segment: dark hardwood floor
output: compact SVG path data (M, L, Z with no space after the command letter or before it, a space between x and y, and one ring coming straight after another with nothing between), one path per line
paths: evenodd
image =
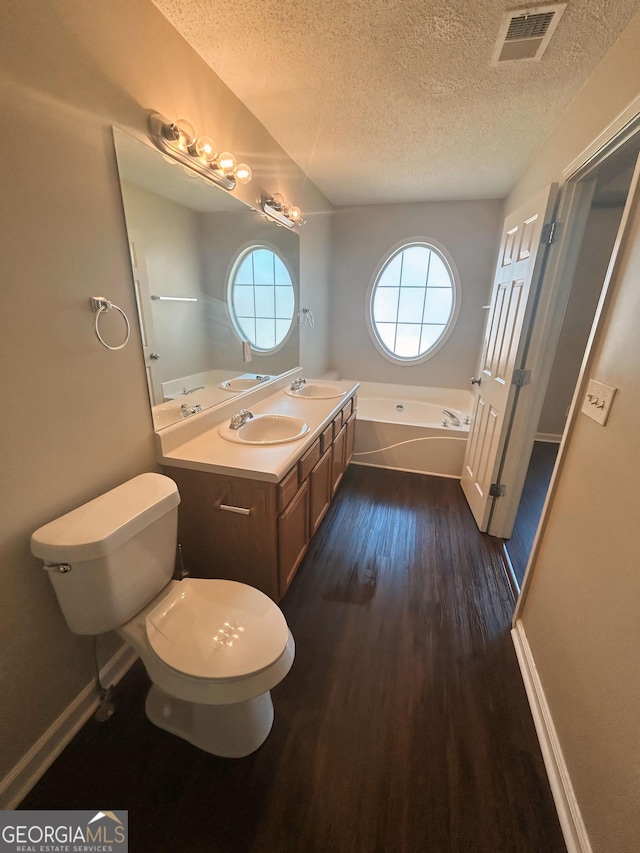
M19 808L128 808L132 851L139 853L191 853L227 851L242 853L505 853L564 853L565 849L509 633L513 602L502 562L500 541L477 532L457 481L351 466L282 606L297 643L294 668L273 693L276 715L273 731L261 750L242 760L218 759L150 725L143 715L147 677L139 661L116 689L117 713L107 724L89 721Z
M535 441L528 468L524 487L511 538L505 543L518 586L521 587L553 471L560 444L548 442Z

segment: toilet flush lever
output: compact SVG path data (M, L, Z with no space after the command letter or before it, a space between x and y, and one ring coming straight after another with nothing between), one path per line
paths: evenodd
M46 571L49 572L67 573L67 572L71 571L72 567L69 563L51 563L45 562L42 568Z

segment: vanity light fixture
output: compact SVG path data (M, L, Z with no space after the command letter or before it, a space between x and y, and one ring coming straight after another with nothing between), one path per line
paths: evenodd
M280 193L275 193L270 196L262 196L260 202L260 207L264 214L279 224L291 229L296 225L302 225L306 223L302 216L301 211L298 207L288 204Z
M237 164L236 159L230 152L218 153L215 141L209 136L197 137L193 125L185 119L179 119L173 122L158 113L152 113L149 118L149 133L152 140L162 153L193 170L206 180L226 190L233 190L237 183L247 184L252 178L252 169L245 163Z

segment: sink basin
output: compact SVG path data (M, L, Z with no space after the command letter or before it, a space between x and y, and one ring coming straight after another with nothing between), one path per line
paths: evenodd
M301 397L307 399L328 399L341 397L346 395L346 392L336 384L325 382L306 382L299 390L285 389L285 393L293 397Z
M299 419L285 415L271 414L255 415L237 430L232 430L227 422L219 427L219 433L222 438L235 443L257 445L276 445L296 441L303 437L309 430L308 424Z

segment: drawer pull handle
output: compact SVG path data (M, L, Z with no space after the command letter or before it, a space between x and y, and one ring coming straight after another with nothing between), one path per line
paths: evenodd
M216 504L216 508L222 511L230 512L234 513L248 516L253 513L253 508L249 508L239 507L220 503Z

